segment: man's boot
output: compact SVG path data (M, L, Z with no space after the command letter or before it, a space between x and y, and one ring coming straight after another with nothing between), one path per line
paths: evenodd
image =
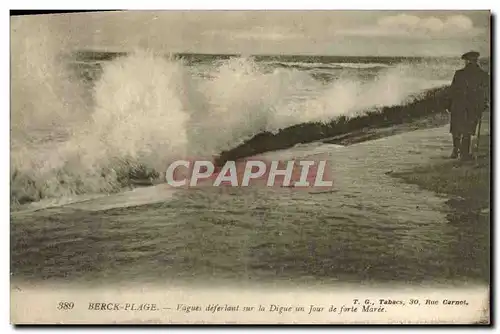
M453 138L453 150L451 155L450 156L451 159L455 159L458 158L459 154L459 148L461 144L460 136L454 135Z
M472 155L470 153L471 135L464 135L462 139L462 143L460 150L461 156L461 160L465 161L469 161L473 159Z

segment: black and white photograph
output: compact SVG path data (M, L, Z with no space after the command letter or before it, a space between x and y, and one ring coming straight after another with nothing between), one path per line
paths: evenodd
M491 226L490 206L492 106L491 99L491 12L487 10L398 11L368 10L125 10L46 13L10 12L10 317L13 324L316 324L490 324Z

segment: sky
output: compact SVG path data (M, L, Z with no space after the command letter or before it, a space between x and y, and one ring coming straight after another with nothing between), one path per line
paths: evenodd
M11 17L11 29L21 37L25 34L42 33L61 40L65 48L122 51L128 51L137 48L146 48L160 52L173 52L259 54L302 54L368 56L458 56L470 50L477 50L483 55L489 55L490 33L490 13L486 11L129 11L125 12L101 12Z

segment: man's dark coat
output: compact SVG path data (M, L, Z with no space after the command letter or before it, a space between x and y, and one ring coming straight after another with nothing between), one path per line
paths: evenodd
M450 132L455 135L474 135L481 114L487 106L489 101L489 76L476 63L470 63L460 70L456 71L451 85L449 109L451 113Z

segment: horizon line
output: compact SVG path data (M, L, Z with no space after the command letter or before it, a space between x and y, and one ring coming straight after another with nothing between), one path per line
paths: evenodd
M221 53L205 52L183 51L153 51L153 53L167 55L194 55L217 56L243 56L247 57L258 56L266 56L270 57L283 56L325 57L345 57L360 58L367 57L390 58L402 57L407 58L460 58L462 54L454 55L438 55L434 56L430 55L397 55L399 54L391 55L359 55L337 54L324 54L302 53L256 53L252 54L242 53ZM74 49L71 53L78 52L112 53L117 54L121 53L126 54L135 52L135 49L127 50L117 50L90 48ZM490 54L483 56L479 59L487 59L492 58Z

